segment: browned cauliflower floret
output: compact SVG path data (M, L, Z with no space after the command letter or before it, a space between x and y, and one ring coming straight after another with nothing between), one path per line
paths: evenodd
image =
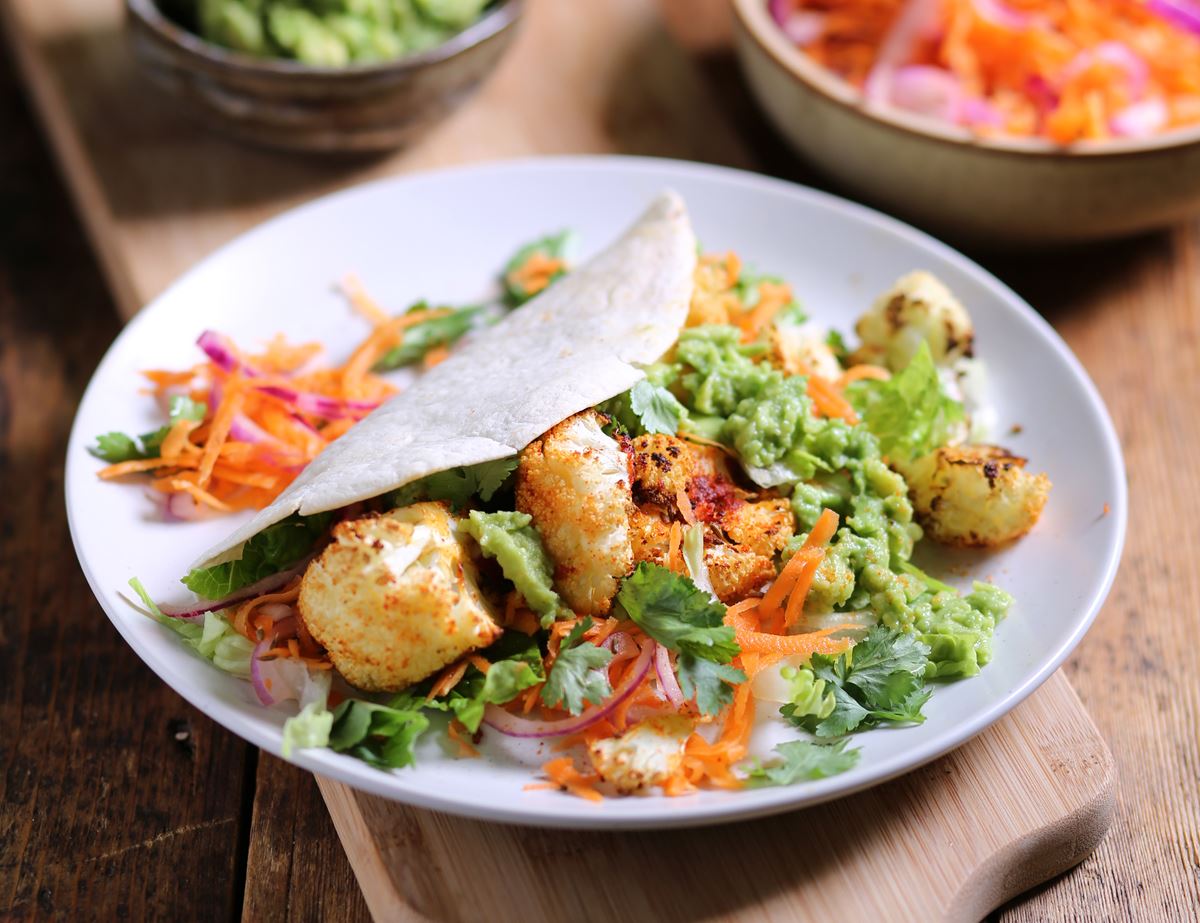
M899 279L892 288L876 299L871 309L857 321L856 330L863 343L852 357L852 362L877 364L898 372L906 367L923 342L928 342L935 365L948 365L961 358L971 356L974 336L972 322L965 308L943 283L929 272L915 271Z
M840 377L843 371L833 351L820 331L794 326L775 327L772 339L775 356L781 368L789 375L803 375L814 373L824 378L835 380Z
M635 438L632 442L632 465L634 496L638 502L648 501L671 507L676 506L678 491L685 491L693 473L693 460L689 445L676 437L663 434L646 434Z
M370 691L398 691L432 674L472 650L486 646L498 638L502 630L495 624L477 587L474 567L455 528L455 522L445 503L419 503L387 513L343 522L334 527L332 542L307 569L301 581L298 605L303 622L313 637L328 650L332 663L351 685Z
M714 591L721 601L728 604L738 601L755 592L777 576L772 557L738 549L728 545L714 543L705 547L705 562Z
M630 532L634 563L646 562L664 564L668 556L670 523L651 506L649 509L635 508L630 519Z
M1026 459L1013 455L999 446L947 446L905 465L903 471L908 481L917 518L930 537L942 543L959 546L988 547L1000 545L1023 535L1035 525L1046 503L1051 483L1045 474L1032 475L1024 470Z
M621 579L632 570L633 562L629 522L633 507L628 459L618 443L602 431L604 417L589 409L556 425L522 452L517 470L516 491L517 509L530 515L555 566L555 588L572 610L581 615L602 615L608 611Z
M598 740L589 744L589 754L596 772L620 793L631 794L649 786L660 785L677 772L684 756L684 746L694 727L693 720L676 715L663 715L646 719L634 725L619 737Z
M785 497L737 504L725 512L720 521L721 528L729 538L743 550L769 557L783 548L794 533L795 519L788 501Z

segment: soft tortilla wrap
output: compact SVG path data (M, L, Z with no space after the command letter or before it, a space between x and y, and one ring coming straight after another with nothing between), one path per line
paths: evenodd
M437 472L511 456L565 418L626 391L645 376L639 366L655 362L674 344L686 319L696 263L696 243L682 198L668 191L615 243L460 349L358 423L352 430L325 449L271 505L206 553L195 566L206 566L239 557L244 541L297 511L305 515L331 510L380 495Z

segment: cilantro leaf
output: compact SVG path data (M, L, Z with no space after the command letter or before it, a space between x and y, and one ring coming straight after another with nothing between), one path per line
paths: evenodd
M617 599L626 614L649 636L670 649L722 664L727 663L741 652L735 640L733 628L723 624L726 607L698 588L691 579L674 573L663 566L643 561L632 574L624 580Z
M747 783L749 787L760 787L776 785L790 785L801 781L821 779L842 773L854 767L859 761L860 749L846 750L848 741L844 740L828 743L799 740L780 744L775 749L782 759L769 765L756 767L750 771Z
M384 354L375 365L374 370L380 372L392 370L419 362L432 350L438 347L451 345L476 325L483 310L483 306L469 306L453 310L448 314L419 322L406 329L401 343ZM420 302L408 310L425 310L429 308L428 303Z
M412 697L400 695L386 705L360 700L346 699L333 712L333 725L329 735L328 746L336 752L347 752L378 768L399 768L413 763L413 748L416 741L429 725L429 719L413 706Z
M665 386L643 379L629 390L599 405L598 409L612 417L624 432L634 437L650 433L677 434L682 422L688 418L688 411Z
M834 698L833 710L825 715L824 709L814 712L796 703L784 704L780 713L792 723L820 737L835 737L881 724L921 723L924 719L921 710L931 694L924 681L930 648L913 635L876 626L852 649L836 657L814 654L809 668L816 679L825 682L821 692L832 691Z
M136 459L153 458L159 454L162 442L175 424L181 419L202 422L207 412L207 405L203 402L194 401L186 396L178 395L171 398L168 408L168 423L158 429L135 438L120 432L110 432L97 436L97 444L89 449L92 454L110 463L116 463Z
M604 701L613 691L606 671L602 670L612 660L612 652L589 643L581 643L583 634L593 625L591 618L586 618L575 626L563 641L541 692L542 701L552 707L564 706L571 715L581 714L586 703L598 704Z
M470 466L460 466L429 475L391 492L385 499L386 504L392 507L406 506L422 500L448 500L456 510L462 510L475 495L485 502L501 489L517 466L518 459L516 455Z
M847 388L847 394L869 430L878 438L882 454L905 461L923 455L944 444L949 435L951 425L963 418L963 405L945 395L927 343L923 343L907 367L886 381L864 380L854 383Z
M747 678L745 673L729 664L723 664L684 653L679 656L677 664L677 674L681 690L686 699L695 698L699 711L706 716L716 714L733 701L733 685L745 682Z
M280 571L308 554L327 529L332 519L332 514L323 513L305 517L295 514L280 522L268 527L246 542L239 559L191 571L181 580L189 589L205 599L220 599L242 588Z

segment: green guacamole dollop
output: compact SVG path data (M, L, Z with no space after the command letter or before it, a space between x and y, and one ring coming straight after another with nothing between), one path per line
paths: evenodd
M475 539L484 555L497 561L506 579L513 583L528 605L545 622L552 621L565 608L560 598L553 588L553 566L529 515L510 511L487 513L476 510L471 512L460 528Z

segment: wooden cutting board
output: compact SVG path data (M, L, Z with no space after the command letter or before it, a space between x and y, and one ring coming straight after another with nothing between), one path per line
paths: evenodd
M1114 767L1106 746L1061 671L1014 713L948 757L874 790L799 813L710 829L646 834L578 834L491 825L403 807L320 778L321 790L374 917L381 920L785 919L972 919L1083 860L1106 832L1113 813ZM119 0L0 0L6 31L124 316L130 316L199 258L245 229L301 201L366 179L429 167L538 153L621 152L677 157L748 167L755 163L714 98L723 93L663 31L657 6L646 0L606 0L602 4L530 0L517 43L499 70L476 97L414 149L381 159L335 162L288 157L239 147L194 128L140 80L123 40ZM707 47L720 44L725 17L721 0L663 1L680 33Z

